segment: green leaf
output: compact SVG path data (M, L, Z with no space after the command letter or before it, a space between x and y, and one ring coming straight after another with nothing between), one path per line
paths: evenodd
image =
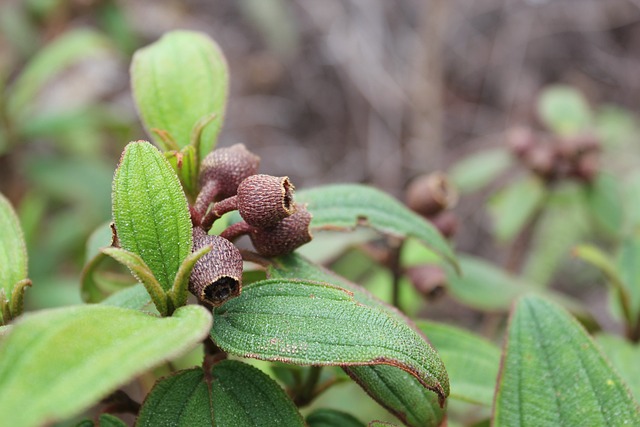
M587 211L590 215L597 227L611 237L616 237L621 233L623 222L623 205L622 201L621 190L618 185L618 181L611 175L600 173L592 183L585 189L585 195Z
M171 151L164 153L167 159L180 179L186 194L188 195L191 200L195 200L199 191L198 180L198 173L199 169L197 153L192 145L188 145L178 152L176 151Z
M451 397L488 406L492 406L493 398L500 360L500 349L494 344L469 332L456 327L440 323L424 321L418 321L418 327L428 336L431 343L440 355L449 375L452 392Z
M526 225L533 217L542 206L545 200L546 192L542 183L539 179L531 177L532 178L523 179L510 184L494 195L490 202L488 207L493 220L495 234L497 239L504 242L512 240Z
M341 411L326 408L322 408L314 411L305 418L309 427L334 427L338 426L343 427L365 427L364 424L352 415Z
M224 117L228 87L228 71L225 58L216 43L205 34L191 31L171 31L154 43L137 51L134 55L131 67L131 76L134 98L144 125L151 135L154 129L167 132L177 144L178 149L190 144L192 133L202 118L216 114L216 119L206 127L202 133L198 153L201 159L214 148ZM160 138L154 137L155 142L166 149L171 148Z
M396 425L392 423L374 420L375 421L371 421L368 425L368 427L396 427Z
M444 410L440 408L438 395L426 389L412 376L403 370L387 365L373 365L371 366L352 366L344 367L345 371L375 400L410 427L436 427L441 425L445 414Z
M210 333L219 347L232 354L266 360L273 360L306 365L354 365L387 364L401 368L417 378L423 386L436 392L442 401L449 395L449 386L446 372L438 356L422 336L405 323L385 311L358 303L351 292L322 283L298 280L271 279L255 283L245 289L240 297L230 300L216 310L216 321Z
M158 381L147 397L141 409L137 423L137 427L190 426L303 426L302 418L294 404L277 384L265 374L253 367L238 361L225 360L212 366L210 381L200 367L180 372Z
M90 305L43 311L22 317L0 344L0 411L3 415L3 423L14 426L37 426L68 418L78 414L115 389L163 361L176 357L193 347L206 336L212 322L211 314L200 306L188 306L177 310L172 318L157 318L137 311L99 305Z
M626 382L630 389L636 401L640 401L640 370L637 369L637 361L640 360L640 346L636 343L632 343L620 337L610 334L600 334L596 336L596 341L615 369L619 372Z
M404 238L414 237L444 257L447 261L456 266L455 256L448 243L431 224L410 210L391 196L374 188L362 185L352 184L338 184L297 192L296 199L298 203L308 203L308 210L312 213L313 217L311 224L311 229L352 229L359 225L366 225L384 233Z
M110 256L130 269L131 273L143 284L147 292L150 296L160 314L167 315L171 311L169 305L166 294L148 266L144 262L141 257L136 254L120 248L111 247L102 249L103 253Z
M583 328L564 310L538 297L527 297L520 300L511 316L495 401L493 418L495 426L521 426L560 425L565 426L606 425L640 425L640 409L624 383L612 368Z
M267 269L267 277L275 279L301 279L332 284L347 290L352 293L355 301L370 307L385 311L390 315L394 317L401 322L408 322L409 320L398 310L394 307L385 303L377 298L364 288L347 280L331 271L311 262L305 258L294 252L290 254L282 256L276 258L272 258L272 262Z
M18 218L9 201L0 193L0 237L0 288L4 291L5 297L10 303L14 298L15 292L18 291L18 298L22 299L22 291L25 287L18 288L18 284L24 284L23 280L27 279L27 253L22 230ZM21 303L18 312L13 313L13 318L21 313ZM3 319L7 321L11 319Z
M616 270L619 274L621 283L623 284L629 295L629 310L633 318L638 319L640 316L640 236L636 233L623 240L621 247L616 260Z
M506 311L517 297L534 290L534 287L516 277L512 276L482 259L470 256L460 255L459 260L462 273L458 276L450 273L447 280L448 290L455 299L473 308L488 311Z
M494 149L488 149L471 155L457 162L448 174L452 181L461 193L468 193L473 192L487 185L505 171L512 163L512 156L505 148L496 148Z
M592 116L590 108L586 100L582 94L570 86L556 85L551 86L544 90L539 99L537 107L539 117L546 126L558 135L567 136L574 135L588 129L592 121Z
M109 40L105 37L94 31L86 29L78 29L66 32L43 48L27 65L10 89L8 95L8 109L15 118L20 115L27 116L25 109L47 82L59 73L76 63L102 54L111 49Z
M110 414L101 414L99 418L99 427L127 427L127 424L123 421L116 417Z
M168 162L158 150L146 141L138 141L127 144L115 175L113 185L113 216L121 246L125 249L139 255L149 267L165 291L170 290L182 261L191 253L192 241L191 221L187 202L178 179Z
M626 321L628 325L633 325L635 322L630 303L631 301L629 291L622 278L618 273L618 270L613 260L598 248L591 245L580 245L575 248L573 252L575 256L582 259L600 269L617 295L617 299Z
M166 294L172 301L174 307L179 307L185 305L189 294L188 289L189 279L192 271L197 261L203 256L208 253L213 249L213 245L207 245L202 247L185 258L177 273L171 290Z
M152 301L150 296L143 284L139 283L129 287L115 293L100 302L105 305L118 307L142 311L151 311L154 309L150 306Z

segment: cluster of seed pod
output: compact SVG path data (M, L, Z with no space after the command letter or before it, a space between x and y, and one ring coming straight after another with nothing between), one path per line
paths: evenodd
M304 206L296 204L293 199L294 187L287 177L278 177L257 173L260 161L259 157L248 151L242 143L226 148L219 148L210 153L202 162L199 180L201 190L191 210L193 229L194 252L209 244L214 248L197 262L190 277L189 290L201 301L213 306L218 306L241 293L242 255L232 242L243 235L248 235L257 253L264 257L273 257L288 253L311 240L310 229L311 215ZM235 210L239 212L243 220L230 226L218 236L207 234L213 223L224 214Z
M408 207L428 220L439 230L441 234L447 238L453 237L457 231L458 223L457 217L451 209L457 202L458 197L457 192L443 173L437 172L429 174L422 175L413 180L406 189L406 203Z
M507 133L506 142L513 154L519 159L522 164L547 182L553 182L565 179L574 179L586 183L590 183L598 172L601 147L598 139L591 134L582 134L569 137L562 137L545 134L540 132L536 133L532 129L524 127L517 127L512 129Z

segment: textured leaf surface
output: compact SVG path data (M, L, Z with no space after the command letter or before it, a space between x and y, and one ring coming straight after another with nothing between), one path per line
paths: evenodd
M225 360L213 366L210 384L206 379L203 370L199 368L182 371L159 381L145 400L136 425L153 427L174 426L194 427L203 426L231 427L238 426L303 426L302 418L295 406L277 383L257 369L239 361Z
M385 303L377 298L364 288L318 265L295 253L286 255L271 259L272 263L267 269L268 278L295 279L303 279L331 284L347 290L353 294L354 300L362 304L385 311L390 315L394 317L401 322L408 322L409 320L398 310L394 307Z
M410 427L435 427L441 425L446 411L440 408L438 396L434 393L424 388L416 379L406 372L390 365L373 365L369 366L350 366L343 369L375 400Z
M231 300L216 310L216 318L212 332L213 339L221 348L230 353L247 357L309 365L344 365L389 364L405 370L413 375L426 387L437 392L443 400L449 394L449 387L447 374L438 356L422 336L405 323L385 311L358 303L351 292L322 283L290 279L286 280L272 279L253 284L245 289L240 297Z
M127 145L115 174L113 186L113 216L122 248L139 255L149 267L164 289L170 290L181 263L191 252L192 241L191 222L186 198L177 177L168 162L158 150L146 141L137 141Z
M389 195L374 188L362 185L352 184L337 184L296 192L296 200L300 203L308 203L308 210L314 215L311 224L311 229L351 229L359 225L366 225L385 233L401 237L415 237L425 245L443 256L450 262L455 265L455 257L448 243L431 224Z
M334 427L338 426L343 427L365 427L365 425L352 415L341 411L323 408L316 410L307 416L306 420L309 427Z
M3 416L3 423L13 426L36 426L73 416L136 376L165 360L175 357L193 347L206 336L212 322L210 313L200 306L188 306L177 310L172 318L158 318L136 311L100 305L90 305L43 311L23 317L0 343L0 412Z
M201 159L214 147L224 116L228 87L228 71L225 59L216 43L204 33L185 31L174 31L164 35L160 40L136 52L133 58L131 69L133 92L138 109L145 127L150 134L156 129L168 132L180 148L189 144L193 129L202 118L215 114L217 118L203 129L199 154ZM154 140L164 147L162 140L154 136Z
M453 326L434 322L418 321L418 327L428 336L431 343L436 349L441 357L449 375L452 393L451 397L461 399L469 402L482 404L492 406L493 398L500 360L500 349L494 344L469 332Z
M537 297L526 297L519 301L511 317L494 408L494 426L530 426L553 425L571 426L600 425L640 425L640 410L626 386L581 326L565 312L551 303Z
M5 296L10 300L15 285L20 281L27 278L27 253L22 230L18 219L9 201L0 193L0 289L4 290Z

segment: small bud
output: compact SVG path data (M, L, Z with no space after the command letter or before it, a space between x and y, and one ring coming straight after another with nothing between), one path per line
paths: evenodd
M236 144L227 148L218 148L207 155L202 162L199 179L201 187L212 181L216 182L217 198L226 198L235 195L239 184L246 178L257 173L260 161L259 157L247 150L244 144Z
M438 172L421 176L411 182L406 191L407 204L409 208L426 217L430 217L454 205L457 201L457 193L448 181L445 175Z
M273 227L268 229L256 228L252 229L250 233L250 237L255 248L258 253L266 257L273 257L290 253L300 246L311 241L312 237L309 228L312 216L304 206L298 206L297 211L292 215L284 219Z
M192 271L189 282L189 289L199 300L215 307L219 306L229 299L240 295L242 285L241 281L243 265L242 257L238 249L229 241L219 236L206 234L202 229L195 227L193 231L193 252L207 245L212 245L213 249L197 261Z
M527 127L516 127L508 130L506 137L506 144L514 155L519 158L524 158L527 154L537 143L537 138L533 131Z
M269 228L274 226L294 213L296 209L293 199L294 187L290 182L288 177L277 177L261 174L249 176L238 186L237 199L237 207L240 214L245 221L250 225L257 228Z
M530 150L525 159L525 162L534 173L545 179L550 179L554 177L555 173L556 159L557 161L556 153L552 146L546 143L544 143L536 146Z
M586 183L591 183L599 170L599 153L596 151L590 151L580 155L575 163L571 172L571 175Z
M410 281L418 292L424 296L428 300L432 301L438 298L444 293L447 280L445 272L440 266L434 265L421 265L410 267L406 270L406 274Z
M444 237L448 239L452 238L456 234L458 227L458 220L456 215L451 211L444 211L430 219L433 224Z

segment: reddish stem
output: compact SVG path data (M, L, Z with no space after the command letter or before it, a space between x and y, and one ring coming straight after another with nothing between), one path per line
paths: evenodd
M249 233L253 228L245 222L242 221L231 225L220 234L220 236L230 241L234 241L240 237Z
M221 216L238 208L237 201L237 195L225 199L216 203L215 202L213 206L204 216L201 223L202 227L206 230L209 230L215 221L221 217Z

